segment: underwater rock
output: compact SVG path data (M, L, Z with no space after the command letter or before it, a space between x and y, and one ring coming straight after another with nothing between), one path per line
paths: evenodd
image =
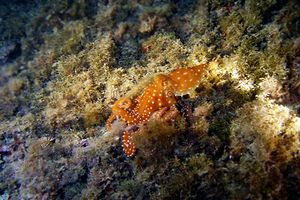
M8 42L1 43L0 50L0 65L4 65L9 59L14 59L17 55L20 47L16 43L7 41Z

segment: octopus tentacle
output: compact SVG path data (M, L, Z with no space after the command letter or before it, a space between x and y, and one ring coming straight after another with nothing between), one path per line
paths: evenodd
M107 120L106 122L106 126L107 130L111 131L112 129L111 124L112 126L113 120L114 122L117 118L117 116L113 114L111 114Z
M136 147L134 143L132 141L132 134L126 131L123 132L122 141L122 146L123 150L128 157L132 157L135 153L136 151Z
M132 111L133 107L133 103L132 103L131 99L127 98L122 98L117 101L116 101L112 107L112 113L116 116L121 116L121 119L126 122L130 124L133 124L137 122L137 117L135 116L134 115Z

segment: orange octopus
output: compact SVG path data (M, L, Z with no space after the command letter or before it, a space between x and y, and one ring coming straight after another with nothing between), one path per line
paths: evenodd
M168 74L160 74L154 77L153 81L142 93L142 94L135 99L132 99L124 97L118 100L113 104L112 109L112 113L108 119L106 125L108 130L111 130L111 125L113 121L119 117L123 121L128 124L128 128L134 125L146 124L153 113L157 111L161 111L172 106L176 103L176 95L183 95L187 94L198 86L205 67L205 64L200 65L188 68L180 68L171 72ZM135 154L136 148L135 144L132 141L132 134L125 129L123 133L122 140L122 146L123 150L128 157L131 157Z

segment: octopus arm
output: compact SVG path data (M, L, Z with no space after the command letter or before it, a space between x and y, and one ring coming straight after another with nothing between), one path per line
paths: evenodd
M112 129L112 125L113 121L117 118L117 116L113 114L111 114L107 120L106 122L106 126L107 130L111 131Z
M130 133L126 131L123 132L122 141L122 146L123 150L128 157L132 157L135 154L136 148L135 144L132 141L132 137L131 133Z
M130 124L134 124L137 123L138 118L134 113L132 108L134 107L131 100L127 98L123 98L117 101L116 101L112 107L112 114L115 116L120 116L121 119L126 122Z

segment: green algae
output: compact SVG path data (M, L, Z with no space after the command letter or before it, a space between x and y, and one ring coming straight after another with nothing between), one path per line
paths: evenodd
M18 17L5 17L1 40L9 40L17 44L15 49L4 45L0 62L0 143L1 147L0 164L0 195L9 194L11 198L34 199L48 198L59 199L148 199L228 199L297 198L299 194L299 80L299 6L296 1L186 1L91 1L78 0L74 1L41 1L38 7L31 10L31 17L23 14L31 6L27 5ZM179 67L194 66L202 63L207 64L204 76L195 92L189 96L178 97L179 116L167 124L154 120L140 128L134 139L138 150L135 158L125 158L120 145L120 137L123 123L116 124L112 134L105 129L105 122L111 112L110 105L122 96L134 98L139 95L156 74L168 72ZM11 9L21 9L12 5Z

